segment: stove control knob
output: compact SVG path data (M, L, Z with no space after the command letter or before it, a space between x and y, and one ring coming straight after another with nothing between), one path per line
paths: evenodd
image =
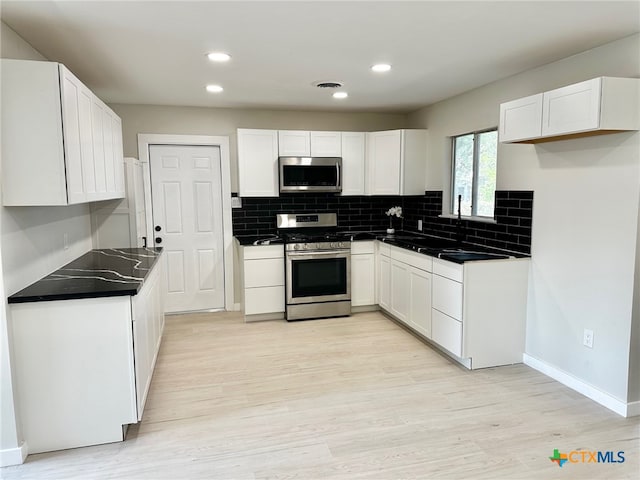
M298 250L300 249L300 245L297 244L296 243L293 247L294 250Z

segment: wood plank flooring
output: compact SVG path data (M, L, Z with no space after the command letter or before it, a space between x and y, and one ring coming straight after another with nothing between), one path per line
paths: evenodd
M29 456L25 465L0 470L3 479L90 479L479 479L637 479L640 468L640 418L625 419L522 364L470 372L437 353L377 311L344 318L290 323L279 321L245 324L238 313L197 314L168 317L162 344L142 423L130 428L126 442ZM549 460L555 448L563 452L574 450L624 451L626 462L618 464L566 464L561 468Z

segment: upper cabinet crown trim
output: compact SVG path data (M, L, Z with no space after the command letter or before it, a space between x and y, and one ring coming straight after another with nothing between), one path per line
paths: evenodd
M599 77L593 79L504 103L500 105L500 124L499 131L501 143L537 143L636 130L640 129L639 101L640 97L640 79L631 78Z

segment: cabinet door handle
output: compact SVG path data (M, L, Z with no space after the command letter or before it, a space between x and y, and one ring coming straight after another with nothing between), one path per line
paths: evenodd
M157 225L155 227L155 231L158 232L160 232L162 230L161 226Z
M143 248L147 248L147 238L146 236L142 236L141 238L143 242Z
M158 244L162 243L162 238L160 237L156 237L155 239L155 243Z

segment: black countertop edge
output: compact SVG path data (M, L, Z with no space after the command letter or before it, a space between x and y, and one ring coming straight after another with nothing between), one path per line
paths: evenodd
M64 300L136 295L140 290L146 278L155 266L163 248L119 248L92 250L16 293L8 297L8 304Z
M63 293L38 296L20 297L13 298L9 297L8 303L13 304L32 303L39 302L65 300L87 299L96 298L118 297L121 296L132 296L137 294L140 289L140 285L137 288L129 290L125 290L106 292L91 292L77 293L72 295Z

